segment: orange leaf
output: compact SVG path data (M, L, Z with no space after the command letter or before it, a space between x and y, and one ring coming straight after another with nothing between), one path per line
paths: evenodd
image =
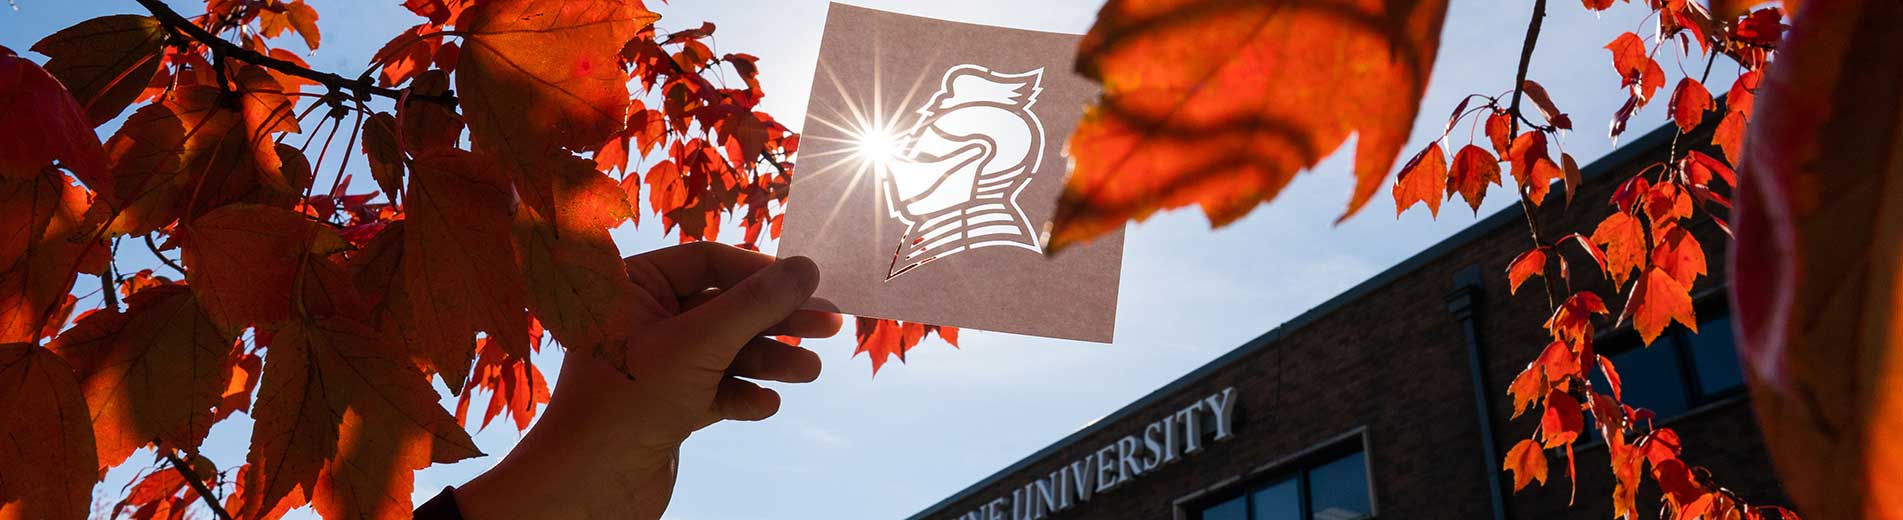
M456 147L461 139L464 128L463 118L441 103L419 100L415 100L398 107L396 114L404 144L412 155L422 155L429 151ZM440 96L449 93L449 76L442 70L428 70L417 76L409 87L414 95Z
M115 118L140 94L155 75L160 65L166 32L155 18L136 15L114 15L90 19L47 36L34 44L30 50L49 56L45 69L71 91L92 125L97 126Z
M1614 213L1603 220L1594 230L1591 241L1600 245L1605 253L1606 273L1617 286L1623 286L1628 275L1644 266L1646 247L1643 224L1637 219L1626 213Z
M0 131L0 179L29 179L39 176L44 168L57 162L66 167L96 190L106 182L104 156L92 127L77 101L55 77L29 60L18 57L9 49L0 46L0 113L7 114L9 125L33 131Z
M70 367L51 351L25 343L0 344L0 518L87 519L93 485L99 477L93 434L83 393Z
M457 31L463 35L455 82L474 145L511 166L509 171L526 204L548 214L554 214L554 197L548 190L551 182L534 161L565 148L577 150L598 145L623 127L629 102L628 76L619 66L618 53L637 31L659 18L636 1L624 0L573 2L554 0L491 0L477 3L457 19Z
M1641 473L1645 459L1640 454L1638 447L1621 443L1610 444L1611 450L1610 459L1615 482L1613 496L1615 517L1630 520L1639 519L1636 503L1636 493L1642 481Z
M294 211L255 204L235 204L217 209L181 227L183 260L190 269L188 279L199 303L214 322L235 331L249 325L272 326L292 317L293 291L310 255L323 255L349 247L331 228Z
M1573 198L1582 182L1582 176L1580 168L1570 154L1561 153L1561 174L1566 192L1566 203L1569 207Z
M1430 209L1430 214L1437 217L1441 201L1445 196L1447 177L1447 168L1444 153L1438 143L1430 143L1425 149L1414 157L1398 174L1393 190L1396 206L1397 216L1414 204L1424 202Z
M1525 412L1538 399L1545 395L1549 387L1543 375L1543 369L1539 363L1531 363L1514 378L1509 387L1508 392L1514 402L1514 412L1511 418L1516 418Z
M272 134L298 131L291 104L275 81L262 68L246 67L238 75L244 94L238 106L226 103L226 95L214 86L182 87L163 102L139 108L105 145L113 165L109 208L117 213L110 230L117 233L144 234L164 226L176 219L191 219L224 204L252 199L260 192L293 195L300 193L284 175Z
M1492 146L1494 154L1504 155L1508 153L1511 136L1511 118L1505 111L1497 111L1488 117L1485 124L1485 132Z
M294 0L288 3L281 3L264 9L259 13L260 31L266 38L275 38L287 29L299 34L308 48L314 51L319 47L321 36L316 23L319 16L316 11L302 0Z
M1447 180L1448 195L1458 192L1470 205L1476 214L1484 196L1488 182L1497 185L1501 182L1499 166L1495 156L1477 146L1470 144L1463 147L1456 155Z
M387 87L398 85L408 81L429 68L438 47L443 44L440 36L426 38L422 36L436 31L428 24L419 24L399 34L375 53L372 58L372 63L381 67L379 71L379 85Z
M250 518L273 518L309 499L323 517L402 518L410 516L413 472L435 462L449 462L482 455L468 435L440 405L423 374L392 351L372 347L375 332L346 318L324 318L314 321L294 320L275 336L254 411L256 421L247 458L248 470L240 473L245 496L239 516Z
M68 176L55 170L45 170L23 179L0 178L0 218L10 229L0 233L0 342L34 342L49 329L63 325L64 316L59 316L58 308L65 306L77 276L82 271L89 271L94 263L101 267L107 254L103 241L75 242L70 238L85 228L81 215L88 210L88 193L73 184Z
M1622 400L1622 379L1611 361L1603 355L1597 356L1597 365L1608 382L1609 387L1615 400Z
M1542 447L1551 448L1572 443L1583 430L1583 416L1579 402L1565 392L1555 389L1547 394L1544 403L1545 410L1541 419L1540 431L1543 438Z
M234 330L216 326L199 305L190 288L170 283L128 297L126 313L107 311L89 315L48 346L71 364L77 373L91 416L101 471L120 464L137 449L158 440L176 448L189 449L198 446L214 422L212 408L221 402L235 359Z
M1300 169L1311 167L1356 134L1355 187L1343 218L1353 214L1379 190L1408 136L1436 54L1446 1L1426 0L1399 3L1364 0L1296 0L1271 4L1241 0L1113 0L1103 7L1094 26L1079 45L1077 70L1104 85L1101 103L1088 109L1068 145L1075 164L1059 203L1050 242L1053 250L1082 242L1163 209L1199 204L1214 226L1226 225L1276 196Z
M396 200L403 184L404 166L404 154L399 146L396 132L397 122L395 117L388 113L379 112L364 120L360 149L366 158L373 177L384 194L392 200Z
M1651 186L1644 194L1644 209L1655 231L1659 230L1672 221L1692 217L1693 210L1690 198L1678 184L1667 182L1662 182Z
M1734 162L1740 161L1747 123L1750 119L1755 100L1755 95L1763 75L1758 70L1743 72L1734 82L1725 100L1725 114L1712 137L1712 143L1719 146L1723 151L1725 157Z
M1549 382L1557 382L1571 378L1583 378L1582 367L1578 355L1566 341L1555 340L1545 347L1536 362L1540 365Z
M1514 492L1524 488L1536 480L1542 485L1546 483L1548 467L1544 452L1539 445L1530 439L1523 439L1512 448L1507 455L1503 469L1512 472L1514 476Z
M1647 270L1633 289L1624 312L1631 317L1634 328L1639 331L1645 344L1650 345L1674 320L1696 333L1697 327L1690 295L1690 286L1680 282L1662 269L1654 268Z
M1578 344L1590 339L1591 319L1592 314L1610 314L1603 301L1595 292L1581 291L1571 296L1558 308L1544 325L1548 328L1554 338L1573 344Z
M1773 65L1765 73L1740 164L1730 291L1754 406L1780 478L1798 510L1813 518L1882 518L1903 508L1903 449L1887 432L1903 431L1903 402L1896 391L1903 374L1903 275L1903 225L1903 163L1896 160L1903 121L1895 95L1903 60L1863 58L1868 49L1896 50L1895 28L1903 3L1866 0L1834 2L1803 1Z
M1649 60L1645 43L1636 33L1626 32L1618 36L1604 47L1612 52L1613 68L1623 79L1624 84L1629 85L1637 83L1647 67L1645 62Z
M443 150L415 161L404 203L408 213L402 261L402 273L421 353L450 386L459 386L467 376L474 349L475 333L481 331L498 338L511 353L527 356L526 288L512 248L511 195L500 167L489 156L453 150Z
M595 170L590 160L564 155L543 161L555 183L557 211L552 218L525 206L514 219L515 256L523 268L528 289L528 306L548 329L569 351L611 355L620 353L630 333L628 317L635 314L635 287L608 230L632 216L623 191L612 179Z
M1713 100L1709 92L1702 84L1690 77L1682 79L1676 88L1669 102L1671 114L1681 133L1689 133L1699 125L1705 113L1713 108Z
M1544 247L1537 247L1519 254L1509 265L1508 270L1509 288L1510 294L1517 293L1517 288L1530 277L1543 274L1548 264Z
M1707 273L1706 257L1701 245L1688 231L1681 227L1672 225L1660 236L1652 254L1652 264L1686 287L1691 287L1697 278Z

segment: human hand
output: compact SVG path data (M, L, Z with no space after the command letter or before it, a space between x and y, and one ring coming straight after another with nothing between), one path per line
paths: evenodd
M800 310L819 284L816 264L802 256L776 261L770 256L719 244L702 242L663 249L625 259L629 274L641 291L627 352L632 381L602 360L574 351L565 360L550 402L539 421L501 463L455 491L455 499L465 518L581 518L614 517L658 518L672 495L679 445L693 432L722 420L761 420L779 411L780 395L745 379L791 382L811 382L820 373L820 360L814 352L777 341L768 336L827 337L837 333L842 323L839 314Z

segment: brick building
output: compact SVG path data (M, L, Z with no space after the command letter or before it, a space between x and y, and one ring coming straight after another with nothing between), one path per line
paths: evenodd
M1531 433L1538 418L1513 419L1505 387L1548 341L1540 325L1549 308L1540 289L1509 296L1503 274L1509 261L1530 245L1523 212L1518 205L1500 211L1198 369L917 514L914 520L1077 519L1269 520L1274 519L1444 518L1477 519L1612 518L1611 477L1604 443L1583 439L1576 452L1579 484L1573 506L1562 454L1554 454L1548 484L1515 494L1500 465L1505 449ZM1629 328L1601 332L1595 347L1620 369L1627 403L1657 411L1656 425L1676 428L1687 441L1684 460L1707 467L1735 492L1763 503L1788 504L1776 482L1744 388L1724 297L1722 255L1712 250L1710 274L1694 292L1700 335L1676 326L1647 349ZM1557 187L1539 214L1546 237L1590 231L1609 209L1604 202L1617 182L1665 155L1673 140L1670 126L1652 132L1586 167L1577 208L1562 211L1563 189ZM1612 291L1588 259L1566 248L1576 287ZM1643 518L1657 518L1657 485L1648 480L1638 496ZM1724 244L1723 232L1706 219L1692 228L1704 244Z

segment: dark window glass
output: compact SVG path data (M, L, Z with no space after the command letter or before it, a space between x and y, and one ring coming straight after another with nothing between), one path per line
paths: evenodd
M1357 452L1319 466L1309 471L1309 489L1313 520L1352 520L1372 518L1366 467L1363 453Z
M1300 520L1301 516L1299 488L1296 480L1291 477L1253 492L1254 508L1252 520Z
M1639 347L1610 357L1616 370L1621 376L1624 401L1628 405L1650 409L1661 419L1672 417L1689 410L1682 369L1674 342L1669 336L1663 336L1648 347Z
M1740 388L1744 383L1741 368L1738 359L1730 321L1727 317L1699 324L1700 333L1693 335L1687 332L1686 337L1692 351L1692 357L1702 393L1707 396L1721 394Z
M1202 520L1248 520L1248 498L1245 494L1203 510L1200 516Z

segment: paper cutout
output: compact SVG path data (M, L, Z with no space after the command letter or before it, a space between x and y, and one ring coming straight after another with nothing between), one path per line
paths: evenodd
M1112 339L1123 242L1120 231L1049 258L1041 247L1069 164L1062 145L1098 89L1070 71L1078 36L966 24L833 4L829 10L787 207L779 254L811 256L823 269L819 293L844 313L977 329L1106 342Z

